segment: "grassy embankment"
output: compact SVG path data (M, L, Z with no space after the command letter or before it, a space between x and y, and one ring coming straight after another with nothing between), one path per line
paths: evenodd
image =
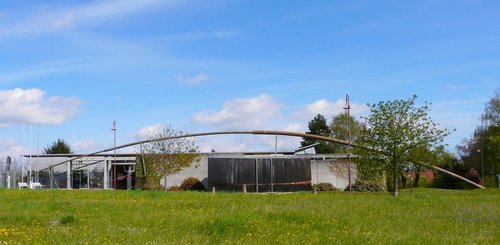
M141 191L40 190L0 190L0 244L25 243L129 243L135 244L154 243L308 243L324 244L329 243L408 243L431 244L441 243L450 244L500 244L500 190L490 189L485 190L457 191L426 189L417 189L415 194L411 195L407 192L396 198L384 193L321 193L314 195L310 193L266 194L216 193L179 192Z

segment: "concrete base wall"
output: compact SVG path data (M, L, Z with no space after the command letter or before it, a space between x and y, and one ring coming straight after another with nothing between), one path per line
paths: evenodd
M349 182L348 177L349 173L348 162L343 160L335 160L328 159L324 160L315 160L311 161L311 175L313 184L324 183L331 183L335 187L343 190L347 187ZM356 178L356 171L355 166L353 163L351 166L351 181L353 185Z

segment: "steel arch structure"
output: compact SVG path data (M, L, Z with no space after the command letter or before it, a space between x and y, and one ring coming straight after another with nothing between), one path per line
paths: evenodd
M251 130L249 131L217 131L186 134L171 137L167 137L152 139L138 141L129 143L106 149L83 155L69 159L53 165L51 167L57 166L65 163L83 158L88 157L118 149L126 148L131 146L143 144L157 141L173 139L195 137L217 135L236 135L240 134L255 135L272 135L289 136L296 137L311 138L334 143L356 147L356 145L343 140L336 139L331 137L302 133L288 131L266 130ZM454 173L449 171L430 164L420 163L416 163L430 168L431 168L448 175L461 180L470 184L476 187L484 189L484 187L480 185Z

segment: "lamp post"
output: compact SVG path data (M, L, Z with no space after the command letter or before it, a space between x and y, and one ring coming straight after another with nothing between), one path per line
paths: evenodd
M353 192L352 191L351 176L351 139L350 120L350 108L351 110L349 96L347 93L346 98L346 103L345 107L343 107L347 112L347 118L348 138L348 181L348 185L349 193Z
M477 152L480 153L481 161L481 182L484 187L484 166L483 151L482 146L479 148L478 148Z

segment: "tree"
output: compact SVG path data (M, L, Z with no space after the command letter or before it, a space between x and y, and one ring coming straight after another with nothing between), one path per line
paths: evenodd
M72 154L71 147L65 141L61 139L57 139L56 141L44 148L44 154Z
M500 167L500 89L497 89L493 98L489 100L485 107L485 110L481 118L482 125L478 126L471 138L463 140L461 145L457 145L457 151L461 162L466 168L484 172L485 176L490 175L493 179ZM489 184L495 184L492 180Z
M365 125L357 120L352 116L348 119L347 113L340 113L332 118L330 125L329 125L331 133L331 137L336 139L348 141L348 127L347 127L349 119L350 119L351 138L351 142L355 142L357 137L357 136L364 126ZM342 145L336 144L331 146L333 150L332 153L347 153L348 149L347 146Z
M155 135L149 137L149 139L155 140L170 137L174 139L158 140L145 144L143 150L146 154L144 157L146 162L151 163L154 170L159 178L163 177L163 187L166 192L167 188L167 176L180 172L183 168L191 166L194 162L196 164L199 159L198 148L196 147L194 138L174 138L184 134L180 131L176 131L169 126Z
M500 126L500 89L495 90L495 96L486 104L485 111L481 118L484 123L490 126Z
M415 107L416 94L413 97L406 100L382 101L376 104L368 104L370 111L370 115L364 118L368 127L363 129L357 139L357 147L354 148L354 153L360 157L362 163L367 164L371 164L376 170L383 169L392 175L394 186L394 196L398 196L398 178L410 164L418 159L412 158L411 151L421 147L428 148L437 146L450 132L446 129L441 129L432 120L428 115L430 104L426 102L422 107Z
M330 137L331 135L331 130L327 123L327 122L324 116L318 113L308 124L308 129L307 134L312 134ZM316 153L322 154L333 153L333 148L331 143L309 138L304 138L301 142L302 147L310 145L316 143L320 144L315 147Z

